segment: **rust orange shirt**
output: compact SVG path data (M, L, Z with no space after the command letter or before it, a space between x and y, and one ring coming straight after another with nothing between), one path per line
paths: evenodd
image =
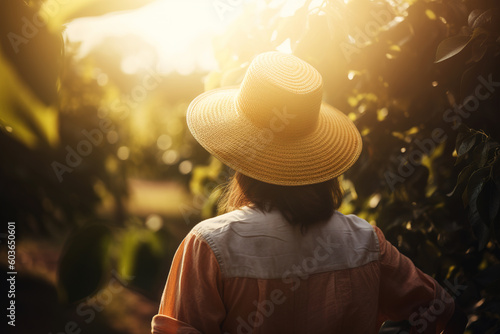
M435 280L415 267L412 262L388 242L380 230L359 217L335 212L329 221L311 226L305 234L291 225L276 211L266 213L246 207L202 222L187 235L176 252L163 294L159 312L152 320L152 334L187 333L222 333L226 334L271 333L377 333L383 321L409 319L414 333L441 333L454 311L454 300Z

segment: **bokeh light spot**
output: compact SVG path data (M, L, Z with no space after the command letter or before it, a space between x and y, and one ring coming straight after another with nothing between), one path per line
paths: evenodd
M129 158L130 152L129 148L125 146L120 146L117 152L117 154L118 158L122 160L127 160Z
M369 203L368 202L369 207L374 208L378 205L381 199L381 195L379 194L375 194L370 198Z
M106 136L107 141L111 144L114 144L118 142L119 136L117 132L113 130L111 131L109 131Z
M109 78L107 74L103 73L100 73L97 77L97 84L100 86L104 86L109 82Z
M158 148L162 150L166 150L170 148L172 144L172 139L170 136L163 134L159 136L157 140L157 144Z
M435 20L437 18L435 14L432 10L428 9L425 12L426 16L431 20Z
M165 164L170 165L172 165L176 163L179 159L179 155L177 151L173 150L167 150L169 151L165 151L162 156L162 160Z
M152 214L147 217L145 224L147 228L155 232L159 230L163 227L163 220L160 216L156 214Z
M188 160L185 160L179 164L179 171L183 174L187 174L191 172L193 167L192 162Z
M387 117L388 113L388 109L386 108L382 108L377 111L377 119L378 121L382 121Z

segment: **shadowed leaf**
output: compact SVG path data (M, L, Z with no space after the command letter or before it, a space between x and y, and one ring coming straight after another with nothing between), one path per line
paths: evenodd
M470 42L471 38L470 36L454 36L449 38L442 41L439 45L436 52L436 58L435 63L441 62L450 58L461 52L467 45Z
M0 109L2 112L0 116L0 124L9 129L9 133L27 146L32 148L40 144L40 141L45 142L51 145L55 145L59 141L57 128L58 120L57 112L54 108L45 106L33 93L18 76L11 66L9 62L5 59L0 50L0 76L2 79L0 82Z

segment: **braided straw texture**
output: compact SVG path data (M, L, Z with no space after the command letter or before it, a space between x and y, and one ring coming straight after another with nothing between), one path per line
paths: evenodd
M356 127L348 117L338 110L322 101L322 80L320 75L312 66L296 57L275 52L269 52L257 56L250 66L240 87L215 89L202 94L192 101L188 109L187 118L188 127L196 140L215 157L233 169L258 180L276 185L303 185L323 182L343 174L359 157L362 147L361 137Z

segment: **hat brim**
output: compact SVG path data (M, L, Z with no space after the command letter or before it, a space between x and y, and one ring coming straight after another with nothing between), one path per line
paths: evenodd
M361 153L362 143L360 134L353 122L343 113L326 103L322 103L315 129L306 135L295 138L283 138L268 128L264 129L257 126L239 112L235 101L239 88L222 88L209 91L200 95L189 105L186 118L189 129L196 140L210 153L229 167L245 175L267 183L291 186L313 184L329 180L342 174L353 165Z

